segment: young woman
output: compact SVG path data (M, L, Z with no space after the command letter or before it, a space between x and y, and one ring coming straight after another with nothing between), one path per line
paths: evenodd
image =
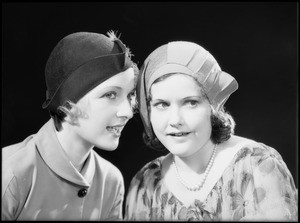
M92 148L96 147L104 150L112 151L117 148L122 129L133 115L136 65L131 61L129 49L111 32L106 36L98 33L78 32L64 37L56 46L52 52L46 64L45 75L47 87L47 98L42 107L50 112L51 118L37 133L28 137L22 142L6 147L2 149L2 220L104 220L122 219L122 206L124 197L124 187L123 178L120 172L113 164L99 156Z
M171 152L148 163L136 174L131 183L126 202L125 219L130 220L201 220L224 221L251 220L297 220L298 216L297 202L297 190L290 172L279 153L274 149L262 143L242 137L234 135L235 122L229 113L225 111L224 104L228 98L238 87L237 81L230 75L221 70L217 62L211 54L199 45L190 42L178 41L169 43L158 48L148 56L144 63L138 80L137 91L137 96L140 112L145 129L145 140L148 145L155 148L165 148Z

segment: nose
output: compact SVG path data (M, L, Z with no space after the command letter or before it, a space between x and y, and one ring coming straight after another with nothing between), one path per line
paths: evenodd
M169 119L169 123L171 127L177 128L183 125L183 120L181 115L180 112L179 108L175 107L172 107L174 108L170 109Z
M123 100L122 103L119 104L119 107L116 115L119 117L128 118L126 119L131 119L133 116L133 111L130 101L126 99L127 100Z

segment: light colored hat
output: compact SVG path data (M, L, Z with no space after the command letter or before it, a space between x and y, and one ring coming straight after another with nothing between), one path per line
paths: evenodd
M197 44L191 42L181 41L174 41L159 47L150 54L146 59L141 69L137 85L137 98L141 117L148 137L153 137L153 133L151 127L149 113L147 103L147 99L149 96L149 90L154 81L165 74L176 73L181 73L189 75L195 78L203 87L205 92L213 106L217 109L221 108L232 93L238 89L238 83L231 75L221 70L221 69L214 57L206 50Z

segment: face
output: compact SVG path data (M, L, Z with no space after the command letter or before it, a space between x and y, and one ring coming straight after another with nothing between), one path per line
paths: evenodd
M84 115L78 118L78 124L74 127L77 134L82 140L85 143L91 146L95 146L105 150L113 150L117 148L122 129L123 129L129 119L133 117L132 105L135 101L134 80L134 72L132 68L126 69L126 71L119 73L98 85L79 100L77 104L82 111Z
M165 79L153 84L150 90L152 98L150 102L150 120L155 134L162 144L173 154L182 157L187 157L193 155L201 149L210 139L212 129L210 120L211 110L210 105L208 101L201 92L200 86L197 83L192 77L182 74L174 74Z

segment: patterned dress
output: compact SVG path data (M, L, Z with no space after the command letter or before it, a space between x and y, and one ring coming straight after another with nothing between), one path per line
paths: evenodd
M192 220L217 221L241 221L252 220L256 221L269 220L277 220L298 221L298 192L291 174L279 153L274 149L261 143L254 144L241 148L236 154L208 195L206 199L202 202L196 198L191 206L186 206L177 198L168 189L163 182L161 175L163 156L156 159L145 165L135 176L131 182L126 201L125 216L125 220L181 220L188 221Z

